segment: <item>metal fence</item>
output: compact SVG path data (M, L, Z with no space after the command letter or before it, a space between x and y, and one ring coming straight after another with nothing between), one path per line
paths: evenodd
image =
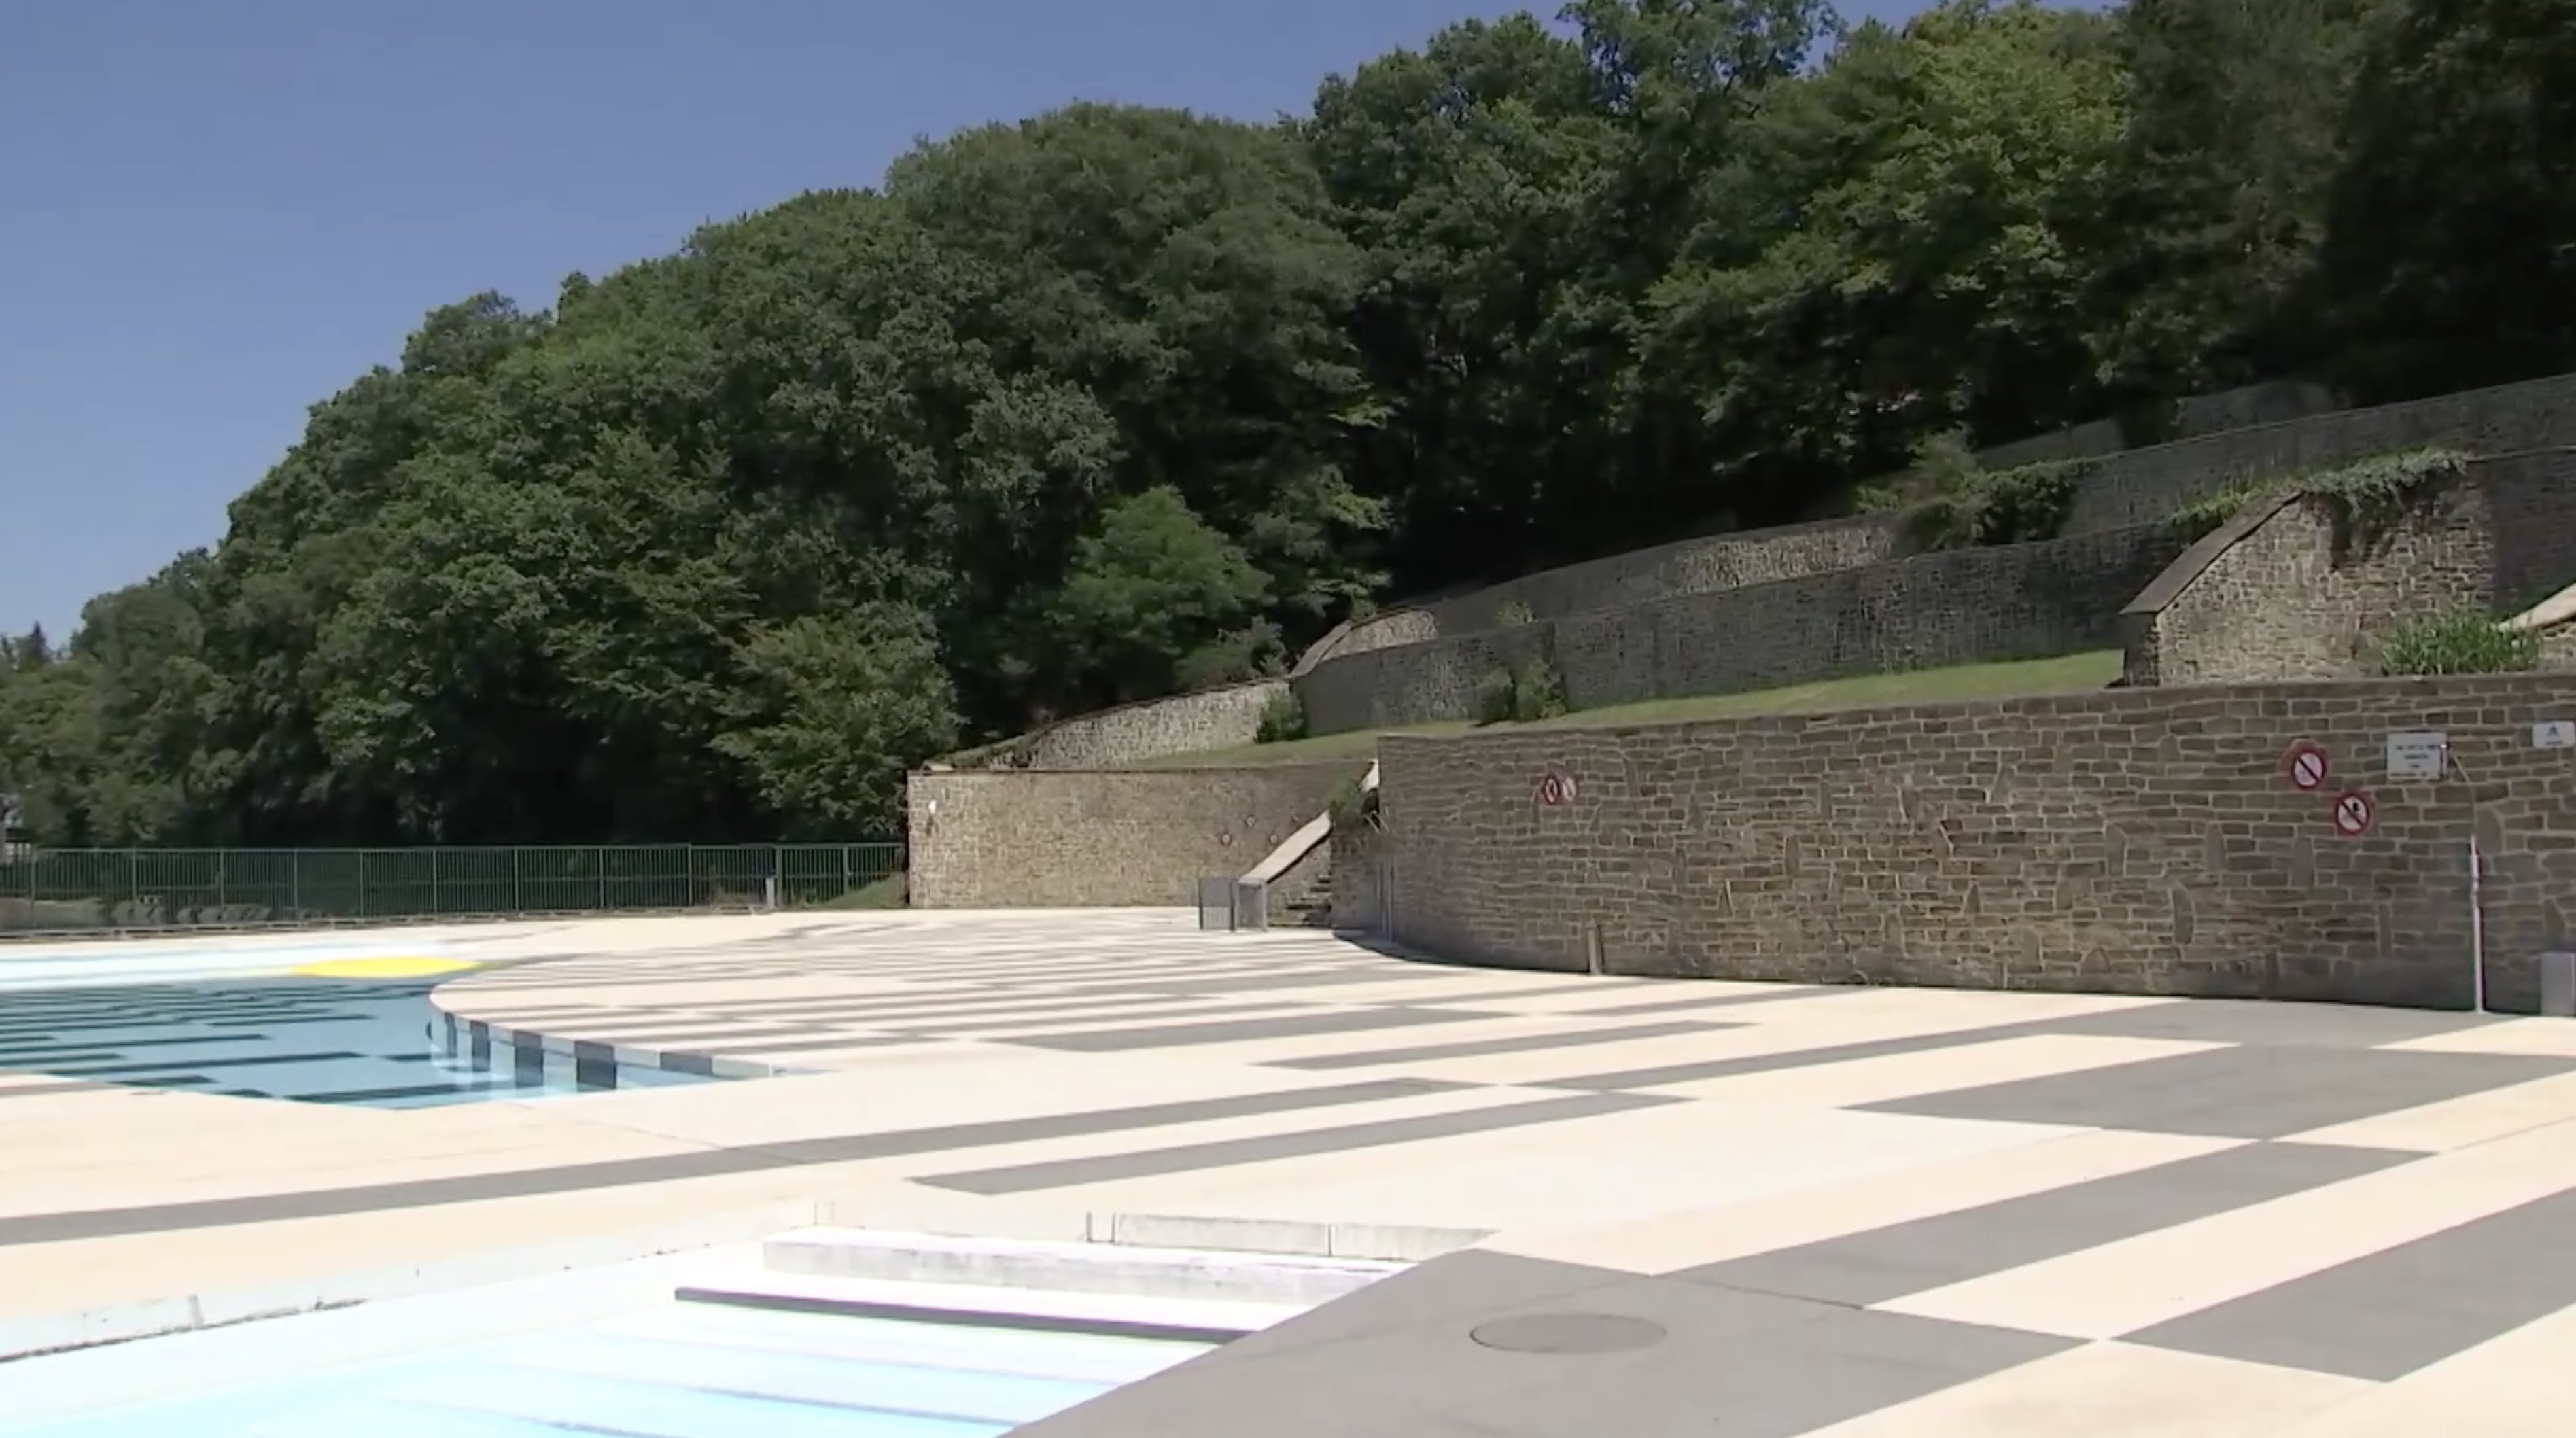
M902 866L901 844L847 844L583 846L369 849L37 850L0 858L0 932L334 923L548 914L864 905L878 899Z

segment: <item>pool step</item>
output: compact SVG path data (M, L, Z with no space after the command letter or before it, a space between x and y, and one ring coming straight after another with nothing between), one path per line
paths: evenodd
M1355 1258L1149 1247L1134 1244L963 1238L845 1228L810 1228L773 1236L763 1244L763 1267L772 1274L916 1284L939 1284L1183 1300L1204 1300L1305 1307L1353 1292L1406 1266L1400 1262Z

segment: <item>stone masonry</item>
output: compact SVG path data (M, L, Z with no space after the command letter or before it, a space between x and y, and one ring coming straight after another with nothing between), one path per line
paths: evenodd
M2386 535L2354 535L2344 503L2330 496L2299 496L2266 503L2241 514L2159 576L2123 614L2131 685L2221 683L2264 679L2349 677L2369 672L2373 643L2391 624L2409 615L2465 603L2499 616L2518 613L2576 578L2576 450L2554 449L2474 461L2463 475L2427 492L2417 509Z
M1327 805L1334 789L1357 772L1353 763L1141 770L952 770L915 773L908 778L909 902L923 908L1169 906L1193 903L1199 877L1245 873Z
M2065 531L2072 534L2111 529L2165 519L2190 504L2249 477L2315 469L2388 453L2437 446L2479 455L2504 454L2576 444L2576 375L2566 375L2398 404L2318 415L2133 450L2103 458L2081 482Z
M1447 958L1579 972L1595 951L1608 973L2466 1005L2472 988L2468 845L2474 833L2485 858L2482 909L2492 1003L2511 1011L2536 1005L2535 955L2567 946L2576 908L2576 750L2535 747L2535 721L2576 718L2576 676L2563 674L2143 690L2025 701L1623 729L1574 727L1386 740L1380 756L1391 890L1381 897L1398 941ZM2384 774L2390 733L2443 730L2453 761L2441 782L2395 782ZM2292 786L2285 761L2300 740L2322 746L2333 773L2317 793ZM2366 795L2374 824L2358 838L2339 835L2331 809L2345 788ZM1572 802L1542 804L1538 786L1550 774L1572 781Z
M1267 678L1120 706L1062 720L1032 736L1026 760L1031 768L1111 768L1165 755L1240 747L1257 742L1261 718L1272 701L1288 690L1285 679Z
M2051 656L2117 644L2119 611L2182 547L2166 525L2017 545L1970 548L1477 632L1328 660L1293 681L1313 733L1474 719L1478 683L1486 672L1537 654L1555 664L1574 708L1589 709L1661 698L1716 694L1909 668Z

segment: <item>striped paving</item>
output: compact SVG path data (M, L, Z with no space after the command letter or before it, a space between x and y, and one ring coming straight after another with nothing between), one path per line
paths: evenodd
M1025 1431L1069 1435L1203 1431L1300 1433L1874 1435L2122 1433L2352 1435L2416 1431L2463 1403L2481 1433L2576 1432L2576 1393L2512 1357L2576 1332L2576 1048L2565 1021L2102 996L1663 982L1413 964L1318 934L1201 935L1182 913L900 914L455 930L443 950L493 965L434 993L457 1019L588 1045L741 1059L794 1071L771 1079L407 1113L317 1108L178 1091L145 1094L0 1073L0 1176L0 1312L433 1256L663 1215L838 1193L855 1209L997 1233L1098 1212L1437 1227L1492 1233L1483 1244ZM1652 1332L1644 1346L1575 1353L1585 1332ZM1481 1342L1487 1327L1560 1352Z

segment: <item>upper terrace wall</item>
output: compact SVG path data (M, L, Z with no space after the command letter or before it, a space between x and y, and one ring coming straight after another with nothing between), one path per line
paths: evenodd
M2105 691L2061 698L1637 728L1555 727L1388 739L1381 748L1384 910L1395 938L1439 957L1583 972L1596 952L1607 973L2332 1000L2465 1007L2471 990L2470 835L2484 854L2481 909L2491 1003L2526 1013L2536 1005L2536 954L2567 947L2576 909L2576 750L2535 747L2536 721L2576 718L2576 674ZM2388 782L2382 754L2392 731L2443 730L2457 767L2441 782ZM2326 748L2336 782L2313 794L2287 782L2285 754L2302 739ZM2340 837L2331 807L2345 785L2367 794L2376 822L2364 837ZM1570 803L1537 802L1545 776L1572 779Z
M2176 406L2170 438L2185 439L2331 413L2343 408L2342 401L2328 388L2306 382L2285 380L2260 383L2213 395L2189 397ZM1986 469L2003 469L2034 463L2104 456L2131 448L2122 421L2105 418L1978 451L1977 460Z
M2392 405L2327 414L2128 451L2103 458L2080 483L2065 532L2082 533L2161 520L2248 477L2320 468L2385 453L2436 446L2477 454L2501 454L2576 444L2576 374Z
M1482 675L1535 655L1557 667L1572 706L1587 709L1660 698L1731 692L1907 668L2049 656L2116 644L2120 609L2182 548L2167 525L2026 544L1941 551L1874 565L1589 612L1327 660L1292 681L1313 733L1473 719Z
M1871 515L1689 539L1542 571L1447 598L1384 612L1350 625L1312 647L1298 665L1301 674L1330 659L1497 627L1513 605L1541 618L1781 580L1879 562L1904 551L1903 529L1894 515Z
M1544 618L1797 577L1884 561L1907 552L1899 526L1887 516L1859 517L1693 538L1534 573L1470 592L1410 603L1337 628L1303 654L1295 672L1304 673L1326 659L1495 627L1509 605L1524 605L1533 617ZM2340 403L2329 390L2302 381L2274 381L2180 402L2173 433L2184 438L2329 413ZM1978 451L1979 463L1990 470L2043 461L2113 455L2127 447L2121 423L2106 418Z
M2457 479L2443 481L2386 535L2352 534L2344 502L2330 495L2290 495L2254 506L2195 546L2143 591L2123 616L2128 681L2134 685L2236 682L2261 679L2349 677L2367 672L2373 639L2404 615L2467 603L2501 616L2524 610L2576 579L2576 449L2553 449L2474 460Z

